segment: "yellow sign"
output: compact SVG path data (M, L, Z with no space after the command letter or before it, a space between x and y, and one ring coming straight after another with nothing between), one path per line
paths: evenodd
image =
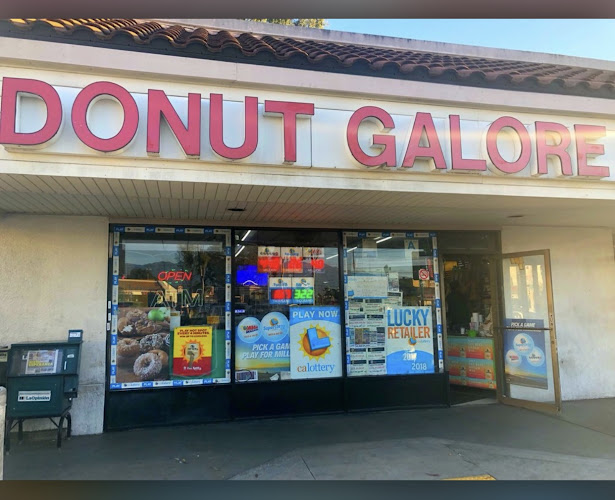
M185 378L190 377L198 378L207 376L211 373L212 365L212 348L213 326L185 326L175 328L173 334L173 357L172 376Z

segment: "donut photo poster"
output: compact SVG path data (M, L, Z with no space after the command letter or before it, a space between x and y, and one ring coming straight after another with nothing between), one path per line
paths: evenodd
M116 350L116 382L121 383L130 383L169 380L169 339L171 310L167 307L120 307L118 311L117 339Z

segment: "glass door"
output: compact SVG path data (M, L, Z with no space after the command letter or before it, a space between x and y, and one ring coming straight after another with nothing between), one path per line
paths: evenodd
M503 366L499 396L503 403L546 411L560 411L561 404L556 339L551 282L549 250L502 255L502 308L499 344Z

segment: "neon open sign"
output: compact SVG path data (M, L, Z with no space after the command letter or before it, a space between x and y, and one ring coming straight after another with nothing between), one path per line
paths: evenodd
M192 272L181 271L177 271L171 270L173 271L161 271L157 277L159 281L190 281L192 278Z

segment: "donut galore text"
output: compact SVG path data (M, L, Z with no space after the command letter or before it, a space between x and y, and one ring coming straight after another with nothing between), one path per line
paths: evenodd
M244 141L238 146L229 146L223 132L224 118L232 115L223 109L223 95L215 92L205 96L194 92L182 97L182 109L175 108L166 92L155 89L148 90L146 107L140 110L133 94L120 85L105 81L94 82L78 91L73 100L61 99L56 87L39 80L5 77L2 84L0 124L0 143L8 149L42 149L62 135L64 114L79 141L95 152L120 154L131 145L141 125L146 131L145 151L136 151L136 155L160 156L161 125L164 120L186 158L198 159L202 157L204 144L220 158L232 161L250 158L259 146L259 130L265 120L278 120L282 145L281 153L269 163L297 163L299 120L311 120L318 112L313 103L264 99L260 104L257 97L245 96L241 107L242 121L238 131L232 130ZM595 179L610 177L610 168L597 158L605 154L605 145L599 141L607 138L606 126L577 123L569 126L553 121L533 121L529 126L513 116L501 116L489 123L479 132L465 130L459 114L449 113L434 118L431 113L418 111L411 115L411 125L401 127L387 110L374 106L362 106L351 113L344 130L339 130L339 145L358 165L375 168L383 167L411 171L418 159L433 171L482 173L488 171L504 175L516 174L538 176L552 174L561 178L580 177ZM119 104L124 115L121 127L113 137L99 137L87 121L91 107L96 101L110 99ZM43 99L46 107L44 123L35 131L23 132L18 130L19 100L24 94ZM481 153L473 156L462 150L469 144L479 145ZM202 122L207 119L208 131L203 133ZM319 148L318 140L314 139L312 147ZM204 101L208 101L208 110L203 111Z

